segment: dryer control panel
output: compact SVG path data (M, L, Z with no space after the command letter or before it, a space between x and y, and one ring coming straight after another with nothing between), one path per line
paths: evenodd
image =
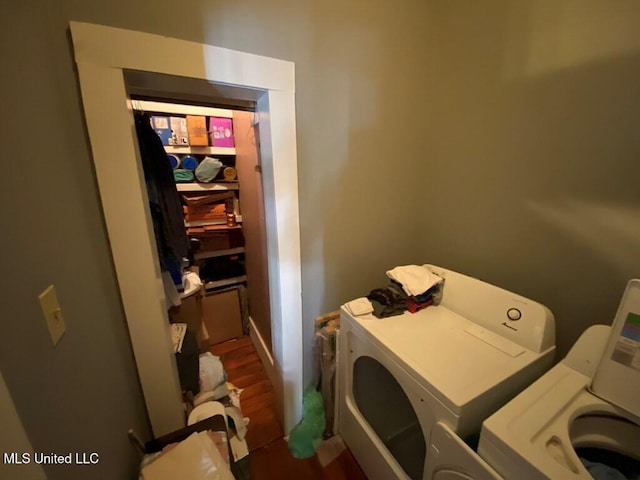
M490 331L536 353L540 353L555 347L555 323L553 314L548 308L539 303L478 279L436 266L427 264L423 266L444 279L443 295L441 305L471 320Z

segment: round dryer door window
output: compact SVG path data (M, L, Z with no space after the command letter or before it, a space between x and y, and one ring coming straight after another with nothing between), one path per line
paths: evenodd
M424 436L416 414L406 394L394 376L379 361L367 356L361 356L355 362L353 368L353 396L358 409L382 442L408 476L412 479L422 479L425 460L426 448Z

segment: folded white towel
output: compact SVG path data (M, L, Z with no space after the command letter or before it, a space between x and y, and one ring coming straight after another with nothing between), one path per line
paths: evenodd
M199 290L202 286L202 282L198 274L194 272L187 272L183 274L183 278L184 292L179 295L183 299L191 295Z
M358 316L367 314L373 312L373 306L369 300L365 297L362 297L351 301L345 304L345 309L354 316Z
M388 277L402 285L403 289L407 295L412 296L419 295L425 292L430 288L442 282L442 278L428 270L424 267L416 265L397 266L391 270L386 272Z

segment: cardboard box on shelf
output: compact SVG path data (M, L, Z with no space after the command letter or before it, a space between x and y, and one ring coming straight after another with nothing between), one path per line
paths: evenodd
M170 117L170 125L172 136L170 141L170 145L183 146L189 145L188 132L186 118L182 117Z
M191 206L190 204L183 207L183 211L185 215L185 220L190 221L216 219L225 219L227 207L225 203Z
M203 320L209 335L209 344L212 345L244 335L243 334L242 316L239 296L237 287L230 289L208 293L204 297L202 302L203 310Z
M200 251L206 251L223 250L231 248L230 237L227 232L222 232L200 237L199 236L200 244Z
M210 193L203 194L193 193L187 193L182 195L182 198L187 206L196 206L205 205L218 202L223 201L231 200L235 198L235 193L232 191L226 191L228 192Z
M195 237L200 240L200 251L208 251L223 250L231 248L242 247L243 245L243 237L240 229L235 230L227 230L216 232L211 232Z
M170 145L171 143L172 135L170 125L170 121L169 117L163 116L151 116L150 119L151 125L153 129L160 138L163 145Z
M194 115L187 115L186 118L189 141L190 146L209 146L209 141L207 133L206 118L207 117Z
M186 323L188 329L195 333L199 349L207 346L207 337L206 330L203 329L203 290L202 288L195 293L183 299L181 305L177 306L173 306L168 310L170 323Z

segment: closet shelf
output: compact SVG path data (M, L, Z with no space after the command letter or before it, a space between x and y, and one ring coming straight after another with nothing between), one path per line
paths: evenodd
M222 219L218 220L205 220L185 221L185 227L189 228L211 226L226 225L226 219ZM242 215L236 215L236 223L242 223Z
M242 228L242 226L238 225L230 227L225 224L219 225L212 225L204 227L187 227L187 235L191 236L200 237L207 236L207 234L214 234L217 232L231 230L238 230Z
M238 190L238 182L216 182L214 183L177 183L176 187L179 192L198 192L209 191L232 190Z
M149 112L156 112L164 114L201 115L208 116L233 118L233 110L219 108L171 103L140 100L131 100L133 109Z
M193 154L216 155L235 155L237 150L233 147L198 146L164 146L165 152L168 154Z
M205 290L210 290L214 289L244 282L248 279L246 275L241 276L233 277L225 279L214 281L207 282L205 285Z
M194 259L199 260L224 256L240 254L245 252L245 247L238 247L236 248L232 248L228 249L211 251L199 252L194 254Z

